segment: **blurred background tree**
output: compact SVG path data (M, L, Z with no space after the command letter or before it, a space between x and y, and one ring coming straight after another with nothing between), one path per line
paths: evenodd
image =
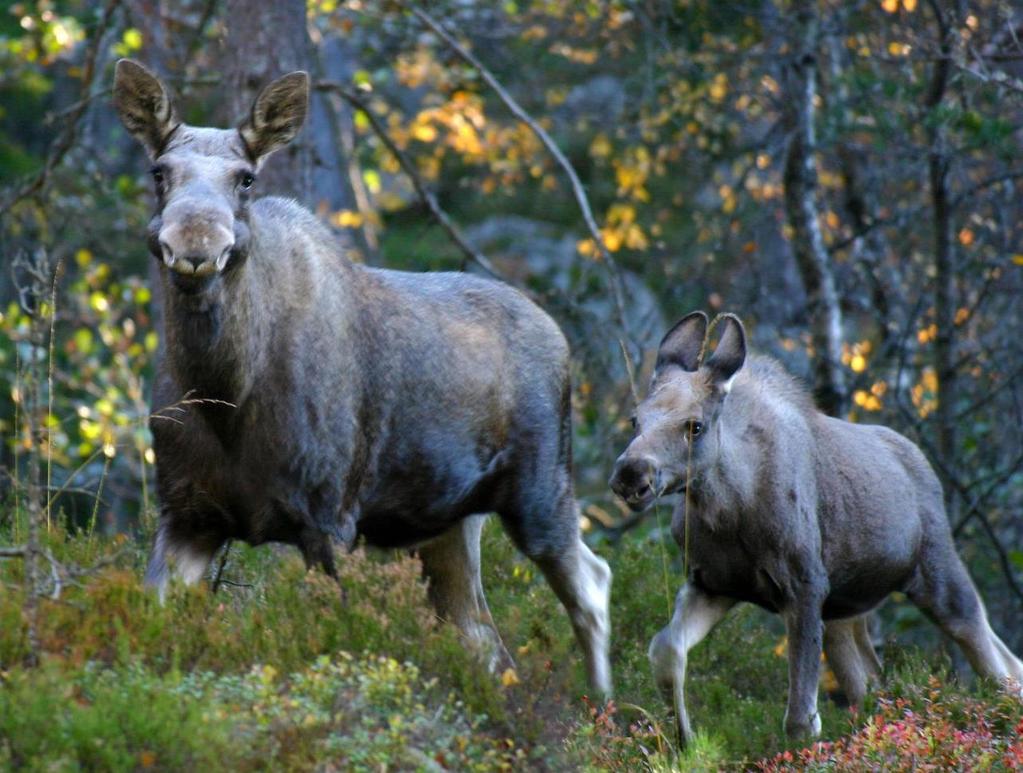
M401 1L389 0L181 0L25 0L0 14L0 329L0 422L5 493L23 502L32 460L40 461L45 517L114 532L134 528L148 510L152 461L145 407L160 313L143 236L151 203L143 157L119 125L107 101L114 60L134 56L166 78L190 124L237 124L261 83L290 69L308 69L317 85L311 118L300 140L261 179L262 192L296 196L333 226L358 261L401 269L484 271L478 259L537 299L562 324L574 348L577 475L587 523L595 539L661 539L654 525L627 517L606 489L607 469L625 442L633 398L623 351L638 355L640 390L659 337L673 320L694 308L741 313L757 347L808 379L826 410L853 420L888 423L920 443L941 475L958 544L1011 647L1023 649L1023 320L1022 165L1023 10L1003 0L719 3L708 0L522 0L430 3L429 15L480 62L537 124L523 123L488 79ZM552 135L581 180L615 273L586 225L565 172L533 129ZM896 625L914 627L916 613L900 607ZM45 267L45 281L32 283L32 268ZM615 282L626 312L616 311Z

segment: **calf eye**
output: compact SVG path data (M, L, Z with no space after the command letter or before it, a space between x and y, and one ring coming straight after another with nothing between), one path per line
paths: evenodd
M632 428L634 430L638 429L638 424L637 419L635 415L632 415L629 420Z
M703 423L698 421L691 421L688 428L690 437L694 438L702 434L704 427Z
M239 186L244 190L250 189L254 183L256 177L250 172L245 171L239 176Z
M164 181L164 173L163 169L159 166L154 166L150 171L152 177L154 181L158 184L162 184Z

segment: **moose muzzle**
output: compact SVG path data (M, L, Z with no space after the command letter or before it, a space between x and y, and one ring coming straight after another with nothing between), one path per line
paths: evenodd
M634 511L645 510L659 495L659 476L656 461L649 456L630 455L626 452L616 462L609 484L613 491Z
M164 263L173 271L179 274L198 278L211 276L223 270L227 263L235 243L233 213L207 209L200 211L191 208L175 212L173 207L168 207L163 213L163 224L159 232L158 241Z

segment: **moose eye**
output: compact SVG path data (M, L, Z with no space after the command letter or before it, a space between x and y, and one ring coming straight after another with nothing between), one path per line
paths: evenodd
M635 430L638 428L638 424L637 419L635 415L631 415L629 419L632 429Z
M149 171L155 183L160 184L164 183L164 172L161 166L155 166Z
M704 427L703 423L698 421L690 421L688 429L688 433L691 438L694 438L702 434Z
M244 190L250 189L254 183L256 177L250 172L246 171L241 174L239 178L239 186Z

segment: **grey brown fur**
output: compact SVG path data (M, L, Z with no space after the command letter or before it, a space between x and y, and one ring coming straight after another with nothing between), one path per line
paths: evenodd
M154 158L158 205L149 232L150 249L159 260L165 308L165 355L157 371L152 425L162 514L146 580L162 591L174 571L191 583L200 579L213 555L227 539L295 544L309 562L334 573L332 541L350 544L360 534L372 545L418 547L437 610L489 651L493 668L511 663L482 596L479 561L480 513L496 512L520 549L538 564L571 616L594 688L609 693L608 636L609 568L581 542L572 482L568 345L555 323L523 295L505 285L462 274L415 274L371 269L348 261L326 227L293 201L269 197L249 202L249 189L263 159L295 136L304 117L309 83L304 73L293 73L266 87L240 130L221 130L178 125L163 86L141 66L123 60L118 66L113 98L125 124Z
M648 649L656 680L675 705L680 739L690 739L692 732L683 696L687 654L738 601L753 602L784 617L789 639L789 690L785 726L790 735L816 735L821 727L817 711L818 673L822 647L848 699L857 704L881 669L867 634L864 616L894 591L901 590L961 646L975 670L1019 690L1023 665L991 630L982 603L956 551L944 509L941 485L921 451L907 439L886 427L855 424L828 417L816 409L804 389L772 359L746 355L745 332L737 316L722 316L720 343L709 358L703 358L708 317L697 311L682 319L662 341L650 394L637 409L637 434L617 462L611 484L633 509L643 509L664 492L687 492L673 513L673 535L688 552L688 581L678 595L672 622L654 637Z

